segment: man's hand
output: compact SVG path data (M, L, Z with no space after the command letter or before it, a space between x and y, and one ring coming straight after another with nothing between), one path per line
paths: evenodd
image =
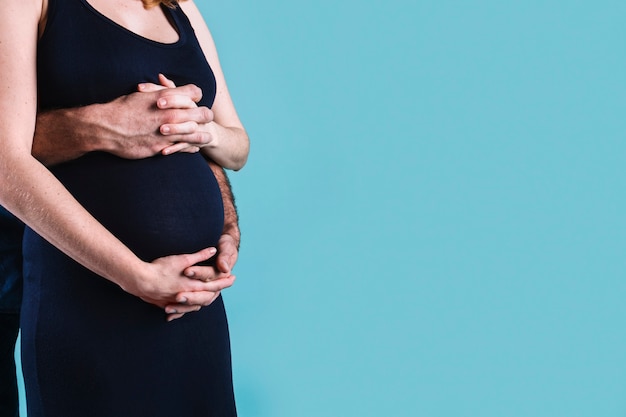
M108 111L107 118L111 123L107 124L109 139L103 143L103 150L126 159L138 159L152 156L170 147L165 153L172 153L181 151L196 152L210 141L210 135L198 130L198 126L213 121L213 112L206 107L198 107L196 103L202 96L201 90L192 84L180 87L163 89L159 91L147 92L142 91L121 97L108 104ZM171 148L175 143L177 148Z
M205 146L211 139L209 134L198 129L199 125L210 123L213 119L213 112L206 107L198 107L196 103L202 98L202 92L198 87L191 85L143 92L140 85L139 92L124 96L104 104L96 104L78 108L57 110L38 114L32 153L38 159L48 166L75 159L91 151L106 151L127 159L139 159L149 157L166 150L164 154L182 151L197 152L201 146Z

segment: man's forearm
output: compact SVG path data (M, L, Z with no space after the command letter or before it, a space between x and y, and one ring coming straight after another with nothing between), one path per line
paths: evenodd
M213 172L217 180L222 196L224 208L224 225L223 234L227 234L233 237L238 247L240 243L240 230L238 224L238 215L230 183L226 174L223 168L211 161L208 161L209 165Z
M86 120L86 112L94 109L84 108L54 110L38 114L33 142L32 155L46 166L50 166L75 159L90 151L87 146L91 142L85 139L89 133L89 125ZM91 136L95 136L92 131Z

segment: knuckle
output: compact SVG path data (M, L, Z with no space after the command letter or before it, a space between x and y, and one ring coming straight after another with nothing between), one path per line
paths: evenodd
M190 133L192 132L196 132L198 130L198 126L197 122L193 121L190 121L186 123L186 126Z
M192 133L194 134L189 135L189 142L200 145L201 145L205 142L202 142L202 135L201 135L197 133Z
M153 144L149 146L149 149L151 153L155 154L161 151L161 147L156 144Z
M184 116L183 112L179 109L167 109L169 110L163 112L161 119L164 124L175 124L184 119L181 118Z
M204 107L199 107L198 109L200 112L201 122L206 123L210 123L213 119L213 112L207 107L202 106Z
M208 136L200 132L196 132L198 133L195 133L193 139L196 143L204 145L210 142Z
M172 109L172 111L170 113L170 117L172 117L173 121L173 123L183 120L184 114L182 110L178 109Z
M193 97L198 99L199 101L202 97L202 90L201 88L197 86L192 84L193 90L192 88L193 93Z
M175 121L176 111L174 110L164 110L160 112L159 111L159 116L157 120L156 119L156 123L163 124L167 124L174 123Z
M160 89L156 90L152 89L153 93L154 92L157 99L168 97L170 95L170 91L167 89Z

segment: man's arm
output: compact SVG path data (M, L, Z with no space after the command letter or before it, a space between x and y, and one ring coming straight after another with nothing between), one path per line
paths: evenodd
M223 168L211 161L208 161L209 165L213 172L217 180L222 195L224 206L224 227L223 234L227 234L232 237L238 248L240 244L240 231L238 225L238 214L232 189L230 182Z
M32 154L42 163L49 166L75 159L91 151L105 151L127 159L138 159L152 156L177 143L177 150L194 152L211 140L208 133L200 131L197 126L213 121L213 113L209 108L196 106L202 95L201 89L193 85L147 92L139 92L124 96L105 104L96 104L83 107L50 111L38 114L36 123ZM175 132L171 134L163 134L162 131Z
M224 169L212 162L208 163L213 171L218 183L222 196L224 208L224 226L223 233L218 244L218 250L216 262L216 267L221 274L230 275L232 268L237 260L241 237L238 222L239 220L232 188Z
M227 280L234 282L235 277L232 273L232 269L237 261L240 241L240 232L238 224L238 215L229 180L223 168L211 161L207 161L217 180L222 196L224 208L224 229L217 246L216 267L196 266L187 268L183 273L188 277L204 281ZM181 317L186 313L199 310L203 306L208 306L218 297L221 291L195 291L179 293L176 298L177 304L169 304L165 309L170 321Z

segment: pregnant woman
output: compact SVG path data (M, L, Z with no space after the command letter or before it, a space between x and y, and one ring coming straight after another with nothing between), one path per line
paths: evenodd
M147 7L138 0L25 0L5 5L0 12L0 115L3 150L0 156L0 203L28 224L24 237L24 296L22 314L22 351L29 417L117 416L236 416L231 377L229 341L225 310L220 296L209 306L168 323L161 308L176 302L176 294L193 291L219 291L217 283L187 279L182 272L209 257L222 232L224 213L220 190L212 172L200 153L178 153L130 161L102 152L93 152L48 170L30 156L36 112L106 102L135 90L138 82L158 82L154 75L160 71L177 85L194 83L203 89L202 106L212 107L215 121L204 126L214 139L202 152L224 165L237 158L233 144L248 141L227 91L210 35L193 2Z

